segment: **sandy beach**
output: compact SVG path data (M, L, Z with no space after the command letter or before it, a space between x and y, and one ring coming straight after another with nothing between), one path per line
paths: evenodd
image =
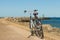
M35 37L37 36L33 36L29 38L27 38L30 34L31 33L23 29L18 27L18 26L13 25L12 23L8 23L7 21L1 20L0 21L0 40L40 40L42 39Z
M42 39L39 38L35 36L31 36L30 38L26 38L32 33L30 33L30 29L29 28L24 26L25 25L21 25L7 21L4 19L0 19L0 40L42 40ZM52 28L51 25L48 24L46 25L47 24L43 25L44 33L45 38L43 40L56 40L60 40L60 34L59 36L57 32L51 32Z

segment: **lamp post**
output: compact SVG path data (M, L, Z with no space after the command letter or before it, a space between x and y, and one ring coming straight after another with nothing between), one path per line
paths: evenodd
M29 27L31 30L32 24L31 26L32 14L31 15L32 11L30 11L24 10L24 13L28 13L26 12L30 13L30 16Z
M30 11L24 10L24 13L28 13L26 12L30 13L30 19L29 26L30 30L32 26L32 14L35 15L38 15L37 11L39 10L36 10ZM37 16L35 16L35 17L36 17Z

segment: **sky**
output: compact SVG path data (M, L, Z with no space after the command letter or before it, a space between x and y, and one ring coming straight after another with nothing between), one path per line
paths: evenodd
M28 11L33 11L35 9L37 9L39 14L39 15L37 16L42 17L43 14L45 17L60 17L60 0L0 0L0 17L20 17L24 16L22 17L29 16L29 14L30 12L29 13ZM24 13L24 10L28 10L27 11L27 12L27 13Z

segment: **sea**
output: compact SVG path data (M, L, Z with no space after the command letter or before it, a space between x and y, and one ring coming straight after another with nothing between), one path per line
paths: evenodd
M48 17L51 19L43 20L42 19L42 24L49 24L53 27L60 28L60 17Z

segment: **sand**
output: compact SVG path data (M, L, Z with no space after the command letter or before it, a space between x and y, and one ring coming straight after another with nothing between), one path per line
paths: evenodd
M28 37L30 34L30 32L18 27L19 26L11 25L13 24L6 22L8 21L0 20L0 40L43 40L35 36L31 36L29 39Z
M35 36L32 36L30 38L27 37L30 36L31 33L30 33L30 29L24 25L20 25L15 23L12 23L12 22L6 21L5 19L0 19L0 40L60 40L60 35L58 35L58 33L55 32L48 32L53 29L52 26L48 24L47 25L45 24L45 25L43 25L43 28L44 28L43 30L44 30L44 36L46 37L44 39L41 39ZM46 30L47 29L47 30ZM46 30L46 31L45 30Z

